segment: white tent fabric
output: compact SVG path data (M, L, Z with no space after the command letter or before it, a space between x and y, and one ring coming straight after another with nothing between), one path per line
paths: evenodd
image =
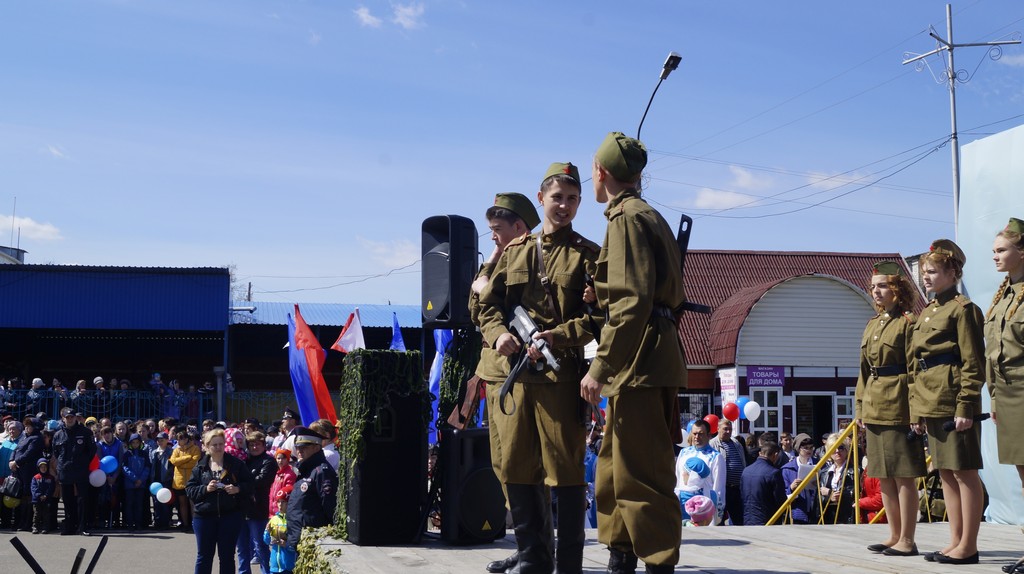
M996 233L1005 226L1009 217L1024 218L1024 125L973 142L962 147L961 199L958 236L957 241L967 256L964 280L965 289L971 298L983 311L987 311L995 290L1003 279L1002 275L996 272L991 257L992 244ZM1020 524L1024 517L1024 499L1018 474L1014 466L998 464L995 423L986 420L982 432L982 447L985 467L980 473L990 496L990 504L986 513L986 521L1007 524ZM987 389L983 394L983 410L988 413L990 404ZM1024 413L997 413L1002 416L1024 416Z

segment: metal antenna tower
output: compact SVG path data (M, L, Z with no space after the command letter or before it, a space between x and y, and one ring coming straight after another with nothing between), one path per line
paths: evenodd
M957 44L953 42L951 4L946 4L947 39L941 38L930 25L928 34L940 44L937 48L924 54L904 53L903 65L918 61L917 68L919 72L925 65L924 58L945 51L947 55L947 63L943 79L948 85L950 97L951 119L951 139L954 215L954 234L958 233L958 221L960 186L960 159L957 124L955 86L958 81L965 83L971 79L974 73L968 74L965 70L956 71L954 64L954 49L964 47L989 46L988 55L991 60L998 60L1002 55L1001 45L1020 44L1019 33L1014 34L1018 39L978 43L969 43Z

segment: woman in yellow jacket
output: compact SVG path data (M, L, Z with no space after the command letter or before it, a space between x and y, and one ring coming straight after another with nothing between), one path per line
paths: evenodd
M174 467L172 489L177 498L179 521L179 529L184 532L192 532L192 504L185 492L185 487L191 475L201 456L201 451L194 438L187 430L181 430L176 433L177 444L170 455L169 463Z

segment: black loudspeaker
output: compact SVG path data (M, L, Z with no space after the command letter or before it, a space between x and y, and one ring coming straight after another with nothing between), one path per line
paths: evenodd
M421 264L422 298L421 312L424 325L437 326L471 326L468 308L469 291L476 272L478 246L475 225L470 219L454 214L428 217L422 224L422 260Z
M427 443L423 422L421 396L414 394L405 398L391 393L389 406L383 409L375 420L368 422L364 431L365 446L363 459L355 465L348 501L348 540L354 544L370 546L411 543L419 537L421 511L426 502L427 485Z
M451 544L474 544L489 543L506 535L505 520L506 514L505 499L500 484L491 467L488 428L477 428L461 430L449 428L442 431L438 464L441 472L441 541Z

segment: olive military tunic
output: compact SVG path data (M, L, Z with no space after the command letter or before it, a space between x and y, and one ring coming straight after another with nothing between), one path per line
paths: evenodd
M997 417L996 425L998 442L999 461L1004 464L1024 465L1024 305L1016 310L1011 317L1006 316L1024 288L1024 282L1018 282L1005 287L985 323L985 330L988 383L994 411Z
M578 383L582 354L578 349L593 339L583 300L586 273L592 271L600 247L578 234L569 225L549 234L540 234L544 256L544 267L563 323L559 324L548 302L548 295L540 280L536 246L536 234L528 234L509 243L495 267L488 283L480 295L479 325L484 339L492 348L501 335L509 332L508 323L516 306L521 305L541 330L555 330L552 351L560 365L558 372L546 365L540 372L528 366L521 371L507 401L508 416L497 409L494 416L501 440L501 463L503 478L508 484L539 484L543 481L550 486L575 486L587 484L584 477L585 434L581 415Z
M497 403L500 387L508 374L509 365L507 358L500 355L493 347L493 342L484 342L475 374L486 386L486 402L488 434L491 456L492 468L501 485L504 493L505 485L505 479L501 469L501 444L500 431L496 423L495 416L498 411ZM479 327L480 298L476 291L471 290L468 305L471 321ZM481 267L475 279L490 277L495 267L495 263L485 262Z
M976 423L965 432L943 431L942 424L956 417L971 418L980 414L984 364L983 318L979 308L954 288L937 295L923 310L914 327L911 346L915 361L915 369L910 381L910 408L912 420L925 419L929 436L929 447L935 469L982 469L980 446L981 425ZM941 364L944 357L951 357L949 364Z
M673 312L685 302L679 249L669 226L660 214L639 197L637 190L629 189L612 199L605 211L608 226L595 277L595 289L600 306L607 313L596 355L588 374L603 385L602 395L608 397L607 424L597 466L596 487L599 541L615 549L635 554L646 563L656 565L678 563L681 531L681 508L675 495L674 458L672 427L680 424L672 415L678 389L686 386L686 366Z
M855 392L856 416L866 425L868 442L868 475L875 478L907 478L924 476L927 472L922 441L908 441L906 437L910 422L909 383L914 360L909 346L915 321L914 314L907 312L897 312L894 316L887 312L882 312L871 319L865 329L861 345L859 374Z

